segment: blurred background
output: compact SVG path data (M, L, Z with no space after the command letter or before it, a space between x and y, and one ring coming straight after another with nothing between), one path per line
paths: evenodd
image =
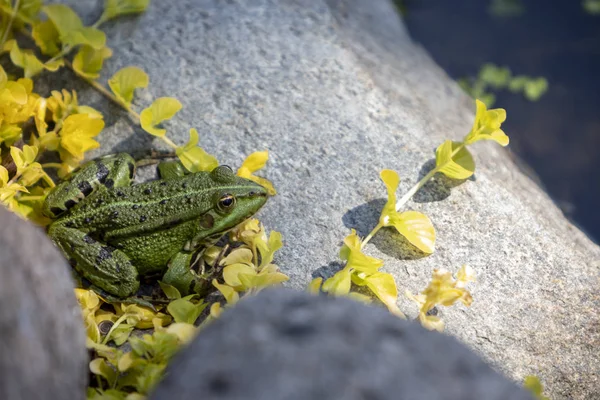
M451 77L457 80L466 91L495 108L506 108L508 116L503 128L511 138L510 150L522 160L524 171L549 193L568 218L589 235L596 243L600 243L600 213L596 208L600 194L600 24L600 0L397 0L396 3L414 40L422 45Z

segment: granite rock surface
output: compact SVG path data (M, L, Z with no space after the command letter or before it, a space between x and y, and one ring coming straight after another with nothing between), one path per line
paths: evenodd
M445 139L460 139L472 126L474 105L418 45L411 40L392 4L386 1L334 0L228 0L179 0L175 2L154 1L143 16L118 19L104 26L113 55L99 80L103 82L122 66L141 65L150 75L150 88L139 91L134 106L138 111L162 95L180 98L184 109L167 126L170 138L181 145L187 141L189 127L199 128L202 146L225 164L236 167L253 151L269 149L271 161L263 174L273 182L279 192L258 215L269 229L281 231L286 244L275 260L290 277L289 286L303 289L314 276L330 274L337 269L340 243L353 227L363 236L375 225L385 197L385 188L378 178L381 168L395 169L402 178L400 192L406 191L432 166L433 150ZM407 207L428 214L437 229L436 253L425 258L390 230L380 233L366 248L367 254L385 260L384 271L394 274L401 292L423 290L436 267L455 271L466 263L478 273L478 281L472 285L473 306L439 309L448 331L518 382L527 374L539 375L553 399L591 399L600 396L599 248L567 220L546 194L519 170L508 151L490 142L473 145L477 169L474 179L455 183L439 177L414 197ZM141 157L152 148L166 149L143 132L120 110L66 71L40 79L37 84L40 91L65 87L77 89L82 103L97 107L105 114L107 126L100 138L103 153L126 151ZM100 1L70 1L90 23L101 13ZM401 295L399 307L413 318L416 306Z
M87 371L88 359L85 343L85 334L79 307L73 293L73 285L69 272L69 266L42 230L25 221L0 206L0 269L2 276L0 280L0 398L15 400L62 399L84 399L88 375Z

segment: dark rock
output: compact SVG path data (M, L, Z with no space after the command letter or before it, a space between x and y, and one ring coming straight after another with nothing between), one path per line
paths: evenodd
M418 324L401 320L380 309L345 299L337 299L280 289L267 291L240 303L208 327L172 361L163 380L150 398L156 400L176 398L181 400L242 399L320 400L337 399L384 400L388 399L427 400L532 400L528 393L495 371L478 356L452 337L427 331Z
M84 330L79 307L73 293L73 285L66 262L42 230L23 220L0 206L0 399L20 400L51 399L84 399L88 373Z

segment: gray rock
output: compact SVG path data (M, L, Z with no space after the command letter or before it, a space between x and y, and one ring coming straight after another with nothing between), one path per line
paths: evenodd
M344 299L335 299L281 289L264 292L238 305L200 333L191 344L172 361L166 372L166 377L151 396L150 400L164 400L176 397L181 400L244 399L321 400L346 399L474 400L532 399L531 395L493 370L483 360L453 338L436 332L429 332L417 324L398 319L381 309Z
M180 0L153 2L145 15L120 19L106 25L109 46L115 51L99 81L103 82L123 65L140 65L150 74L150 88L139 91L134 107L139 111L158 96L176 96L185 106L175 120L166 124L173 141L184 144L190 127L199 128L202 146L225 163L237 167L251 151L269 149L271 158L264 175L273 181L279 192L259 215L268 228L281 231L286 244L275 260L290 277L289 287L304 288L314 274L334 268L341 240L355 227L364 236L375 224L386 192L377 175L382 168L394 168L402 177L400 193L407 191L430 166L434 148L446 138L459 139L469 130L473 119L473 104L420 47L412 42L390 2L350 0L248 0L244 1ZM478 272L478 282L473 285L474 304L468 309L461 306L439 310L449 331L518 382L527 374L539 375L552 398L591 399L600 397L599 248L568 222L544 192L518 170L505 150L492 143L480 143L473 148L477 165L476 177L459 185L440 178L419 193L407 207L426 213L437 228L437 252L426 258L407 250L398 235L383 231L366 248L366 252L385 261L384 270L394 275L402 292L424 289L434 268L456 269L466 263ZM92 155L118 151L139 153L162 145L133 125L125 114L65 71L38 81L38 88L76 88L82 102L100 108L105 114L108 126L101 135L102 150ZM99 15L99 1L71 1L81 13L90 16ZM417 307L402 296L399 301L400 308L414 317Z
M66 262L42 231L0 207L0 269L2 276L0 280L0 398L13 400L58 399L84 399L87 380L87 351L85 347L85 335L79 307L73 293L73 285Z

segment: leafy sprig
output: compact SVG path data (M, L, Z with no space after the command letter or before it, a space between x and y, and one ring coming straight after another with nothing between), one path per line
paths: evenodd
M539 100L546 92L549 86L547 80L543 77L531 77L524 75L513 75L509 68L496 66L495 64L487 63L482 66L476 78L462 78L458 80L459 84L467 94L474 98L481 99L489 108L495 103L496 97L493 91L508 90L513 93L521 93L528 100L533 102Z
M395 195L400 182L398 174L392 170L382 170L380 176L387 190L388 199L382 210L378 224L362 241L354 230L344 240L344 245L340 252L340 259L345 261L345 266L331 277L325 280L320 277L314 279L309 286L309 291L316 293L320 291L335 296L347 296L361 300L370 301L364 294L352 290L352 285L368 288L392 313L405 318L397 306L398 288L393 276L380 270L383 266L383 261L367 255L363 253L365 246L382 228L393 227L413 245L427 256L435 251L435 229L430 219L423 214L413 210L401 211L409 200L437 173L441 173L452 179L467 179L475 172L475 162L467 147L472 144L482 140L492 140L503 146L509 145L509 138L500 127L507 117L504 109L488 110L483 102L476 100L476 114L472 128L461 142L446 140L436 150L436 166L430 171L398 200ZM443 322L436 317L431 317L426 314L437 304L448 306L458 301L470 306L471 298L464 286L467 282L474 279L474 272L466 267L462 267L455 282L446 270L435 270L431 283L420 296L408 296L419 304L419 319L426 328L443 330Z
M107 398L128 399L146 395L159 380L168 362L181 346L191 340L199 330L195 325L208 304L195 294L182 297L179 291L173 286L160 282L160 286L170 301L166 307L157 311L131 304L112 304L114 312L108 311L104 302L94 291L83 289L74 289L81 308L86 329L88 348L95 350L96 356L90 363L90 370L97 378L94 388L88 390L88 399ZM223 296L228 308L233 305L242 297L256 293L268 286L277 285L289 279L273 263L274 253L282 246L281 233L273 231L268 236L263 227L255 218L243 224L230 233L230 246L236 248L221 258L226 249L216 246L206 250L202 261L209 265L216 264L218 272L223 276L224 284L213 278L211 283ZM221 304L215 301L210 308L210 314L201 327L218 317L222 312ZM130 336L134 329L143 329L154 328L154 333L141 338ZM111 342L118 346L128 342L131 347L130 353L107 346ZM102 333L101 326L107 322L111 328Z

